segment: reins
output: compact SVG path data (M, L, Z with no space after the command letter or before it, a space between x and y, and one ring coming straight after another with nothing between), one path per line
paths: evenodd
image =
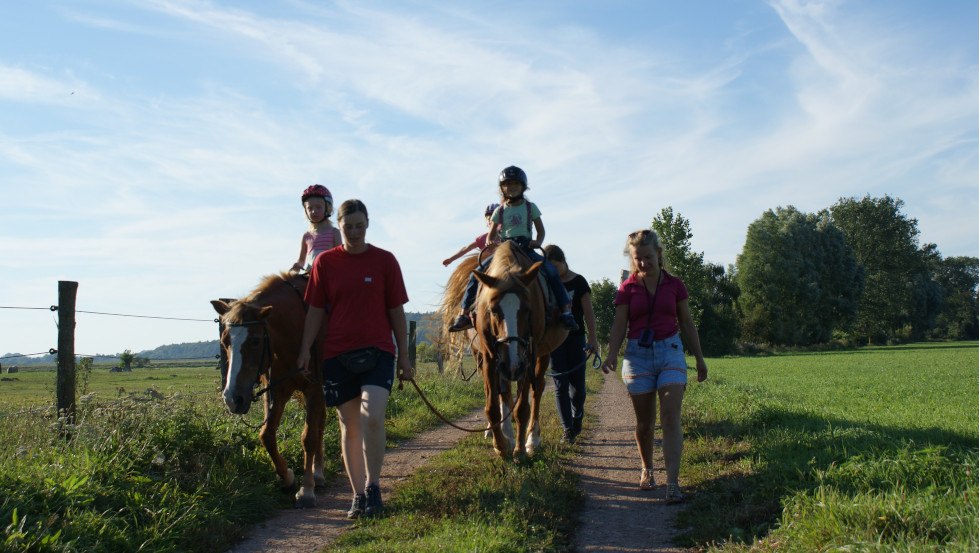
M581 362L572 368L561 372L550 371L546 373L546 376L555 377L561 377L572 373L584 367L591 356L592 360L592 369L599 369L601 366L603 361L597 350L587 347L585 357L582 362Z

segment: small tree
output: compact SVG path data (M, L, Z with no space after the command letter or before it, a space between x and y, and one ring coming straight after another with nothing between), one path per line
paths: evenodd
M607 278L590 283L591 289L591 297L594 313L596 320L596 340L601 345L607 344L609 340L609 335L614 316L615 310L614 302L617 286Z
M120 367L123 371L131 371L133 362L136 356L131 350L128 349L119 355Z

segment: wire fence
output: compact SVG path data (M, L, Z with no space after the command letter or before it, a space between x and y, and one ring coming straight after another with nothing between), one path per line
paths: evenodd
M99 311L75 310L75 313L81 313L94 315L131 318L198 322L219 323L219 318L204 319L200 318L176 317L135 314L116 313ZM59 350L50 347L48 351L22 354L4 354L0 359L0 363L9 359L26 358L32 358L43 355L56 355ZM13 310L36 310L57 312L59 308L58 304L45 307L23 306L0 306L0 309ZM209 357L177 358L149 358L150 361L200 361L213 358ZM76 358L120 359L121 355L95 354L76 354ZM217 360L218 355L212 357Z

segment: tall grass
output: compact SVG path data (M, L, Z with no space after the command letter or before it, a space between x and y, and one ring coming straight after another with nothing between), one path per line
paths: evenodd
M977 550L978 481L977 343L955 343L860 349L854 351L711 360L712 384L691 387L685 401L687 442L682 477L698 488L689 508L681 517L686 545L712 544L723 550L759 549L818 550L840 547L863 550Z
M76 425L68 427L55 418L51 407L3 409L0 420L0 551L135 551L188 552L224 550L251 524L266 519L278 509L291 505L292 496L281 492L267 455L252 426L262 421L261 409L254 409L245 421L227 414L217 395L216 374L202 382L199 389L185 391L182 396L153 401L139 395L111 401L80 402ZM434 402L451 416L467 412L483 401L480 384L439 377L430 367L419 372L420 384ZM389 415L392 439L400 439L437 423L411 390L393 392ZM286 411L279 435L282 452L293 469L302 469L301 436L303 410L292 404ZM328 416L325 438L326 472L341 470L336 417Z

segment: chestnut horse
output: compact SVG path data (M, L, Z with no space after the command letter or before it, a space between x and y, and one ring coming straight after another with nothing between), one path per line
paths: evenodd
M232 414L247 414L253 402L264 396L265 417L259 431L260 438L271 459L283 489L292 489L295 483L294 474L279 451L276 434L287 402L295 394L305 408L306 418L302 438L304 457L304 472L301 486L296 496L296 507L311 507L315 505L315 486L324 485L323 464L323 436L326 410L319 371L313 371L307 378L296 366L303 330L306 308L303 298L308 278L283 274L267 276L247 297L229 302L215 299L211 302L223 325L220 341L227 359L223 381L222 397ZM255 386L263 387L257 392L252 392Z
M492 260L485 272L475 270L476 256L467 257L454 272L447 286L442 305L443 320L446 326L456 312L470 272L474 274L481 284L475 305L475 338L471 346L478 368L482 371L486 398L485 412L493 435L494 449L503 458L511 452L517 460L533 453L540 443L539 410L551 351L561 344L568 333L558 322L555 313L549 313L545 297L546 292L537 276L542 263L532 263L513 242L506 241L496 249ZM510 431L510 424L501 424L501 420L511 411L516 418L516 437ZM516 400L512 405L512 381L518 390Z

